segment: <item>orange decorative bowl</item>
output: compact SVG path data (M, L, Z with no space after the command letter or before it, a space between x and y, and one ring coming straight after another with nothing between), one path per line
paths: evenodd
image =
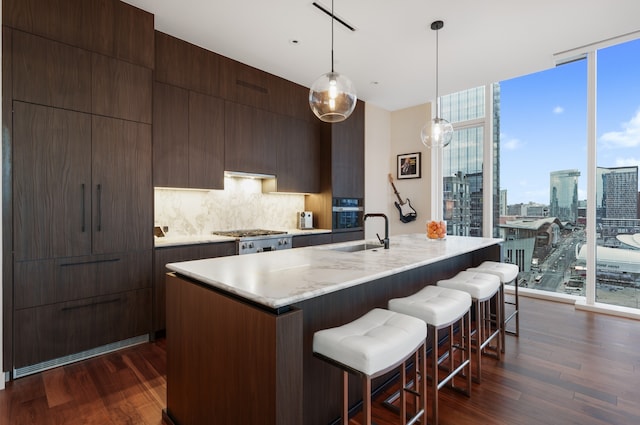
M426 226L426 230L427 238L433 240L444 240L446 237L447 228L446 227L446 221L440 221L432 220L427 222Z

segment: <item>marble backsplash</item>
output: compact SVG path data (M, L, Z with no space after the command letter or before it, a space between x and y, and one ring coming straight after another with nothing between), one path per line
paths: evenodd
M296 228L296 212L304 210L304 194L290 194L262 193L262 182L257 179L225 177L225 190L199 190L156 188L154 192L155 201L155 226L169 226L168 236L193 236L210 234L213 230L228 230L261 228L266 229L283 230Z

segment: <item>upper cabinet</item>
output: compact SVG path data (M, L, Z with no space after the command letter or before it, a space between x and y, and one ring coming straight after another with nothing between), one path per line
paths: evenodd
M155 31L155 46L156 50L155 61L155 81L166 83L182 88L214 96L220 96L220 64L222 56L166 34Z
M58 107L83 112L91 112L91 53L85 50L54 41L38 36L19 31L13 31L13 71L13 98L22 101Z
M225 170L232 171L276 175L277 140L276 125L278 118L276 114L260 109L232 102L227 101L225 111Z
M277 157L276 161L277 165L277 192L316 193L320 191L320 124L318 120L310 121L302 120L282 115L276 123L276 135Z
M175 187L209 189L224 189L224 138L225 112L223 100L170 85L156 82L154 86L153 117L154 124L153 131L154 185L161 187Z
M3 24L13 28L62 42L62 43L102 54L153 69L153 36L154 20L152 14L117 0L46 0L3 0Z
M310 118L308 101L309 89L263 71L230 59L224 58L221 62L221 96L230 101L266 110L291 117L306 120Z
M351 116L345 121L331 125L330 133L331 141L332 193L333 198L364 198L364 102L358 101L355 109Z
M147 68L98 54L93 54L92 63L92 113L139 122L151 124L152 106L152 71Z

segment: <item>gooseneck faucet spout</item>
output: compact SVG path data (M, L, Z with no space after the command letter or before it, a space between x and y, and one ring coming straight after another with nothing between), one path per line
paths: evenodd
M366 215L365 213L363 220L365 220L370 217L380 217L384 218L385 222L385 235L384 239L380 238L379 234L377 232L376 235L381 244L384 245L384 249L389 249L389 222L388 218L385 214L381 213L367 213Z

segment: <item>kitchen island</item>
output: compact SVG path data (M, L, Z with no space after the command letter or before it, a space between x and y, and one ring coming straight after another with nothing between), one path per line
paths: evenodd
M376 241L361 241L169 264L168 269L172 271L167 277L167 407L164 419L177 425L242 423L247 424L311 425L332 423L340 414L339 393L341 378L339 370L312 356L312 340L314 331L350 322L375 307L385 308L389 299L414 293L423 287L487 260L500 261L500 239L449 236L445 241L428 241L424 234L392 236L389 250L382 249ZM350 405L357 405L361 392L357 381L350 388ZM380 386L387 377L380 377L373 385Z

